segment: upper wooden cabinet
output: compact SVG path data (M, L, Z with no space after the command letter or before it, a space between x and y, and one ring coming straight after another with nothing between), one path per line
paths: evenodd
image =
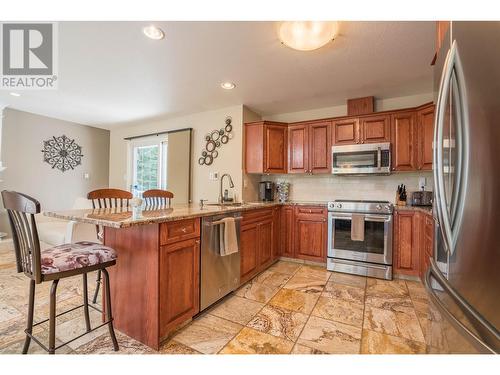
M245 169L246 173L287 173L287 124L276 122L262 121L245 124Z
M331 169L330 161L331 137L331 121L324 121L322 122L316 122L295 124L289 126L288 135L288 173L329 173Z
M360 143L371 143L390 142L390 116L386 115L377 115L375 116L363 117L359 119L360 137Z
M332 127L332 144L336 145L353 144L358 143L359 137L359 122L357 118L352 118L350 119L346 119L333 122Z
M418 126L417 137L418 141L417 148L418 151L417 156L417 169L422 170L432 170L433 160L433 150L434 128L434 117L435 107L432 103L428 105L420 108L417 112L417 122Z
M288 173L307 173L309 170L309 127L305 124L300 124L298 125L291 125L288 130Z
M416 169L416 140L415 121L416 115L415 111L410 111L408 112L400 112L392 115L391 121L392 125L392 169L399 171L410 171Z
M390 115L382 115L367 116L356 118L351 118L333 121L332 129L332 144L337 145L345 145L367 143L371 143L390 142Z

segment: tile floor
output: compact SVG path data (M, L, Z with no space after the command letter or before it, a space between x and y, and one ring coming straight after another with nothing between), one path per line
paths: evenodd
M174 334L160 349L161 354L215 354L250 353L267 354L414 353L443 353L447 346L446 339L440 330L441 317L428 301L422 283L402 280L387 281L330 272L323 268L291 262L280 261L205 312ZM16 273L12 243L0 241L0 353L20 353L23 344L28 295L28 280L24 275ZM103 327L90 335L85 336L60 349L57 353L76 354L114 354L107 328ZM61 311L81 303L82 288L80 276L60 281L58 292L58 306ZM56 334L58 342L66 341L69 337L84 332L85 323L80 309L58 319ZM119 354L143 354L156 352L117 331L120 348ZM48 291L50 283L38 285L35 311L36 319L41 320L48 315ZM34 332L46 342L48 338L48 324L42 324ZM32 342L29 353L43 353L42 349ZM91 317L96 324L99 320L99 313ZM94 283L90 282L89 288L92 293Z

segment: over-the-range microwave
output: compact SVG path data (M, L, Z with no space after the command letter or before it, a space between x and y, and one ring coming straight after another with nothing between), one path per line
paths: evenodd
M349 145L332 146L332 174L341 175L353 175L376 174L390 174L391 170L391 146L389 142L383 143L373 143Z

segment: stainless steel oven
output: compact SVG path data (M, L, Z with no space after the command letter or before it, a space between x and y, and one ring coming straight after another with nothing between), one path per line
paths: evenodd
M390 174L391 161L390 142L384 143L362 144L351 145L332 146L332 174L343 175L376 174Z
M392 250L393 206L387 201L343 201L337 200L328 204L328 257L327 264L329 270L370 276L388 279L392 279ZM363 216L364 235L362 240L352 240L352 223L353 213Z

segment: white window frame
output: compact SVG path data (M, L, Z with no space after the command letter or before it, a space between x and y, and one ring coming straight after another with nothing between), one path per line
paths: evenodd
M155 146L159 147L159 151L160 155L159 159L157 177L158 175L159 185L155 188L166 190L168 186L167 175L168 177L167 168L167 160L168 138L167 136L155 136L151 137L130 140L127 151L127 185L133 193L133 186L136 185L136 171L135 167L136 163L136 149L143 147L151 147ZM142 195L142 191L140 191L138 195Z

